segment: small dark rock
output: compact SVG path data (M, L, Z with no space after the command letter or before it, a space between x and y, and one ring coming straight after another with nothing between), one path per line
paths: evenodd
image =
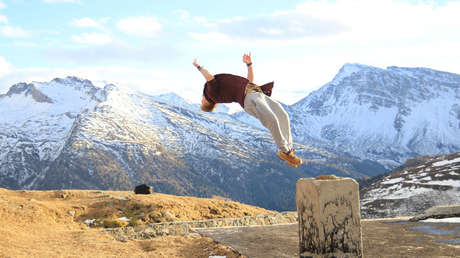
M220 214L220 212L218 210L211 208L210 211L211 214L216 215Z
M153 192L153 187L151 187L145 184L140 185L136 186L134 191L136 195L137 194L152 194Z

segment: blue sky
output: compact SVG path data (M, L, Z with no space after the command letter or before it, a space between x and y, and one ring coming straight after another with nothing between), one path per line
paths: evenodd
M127 1L85 0L0 0L0 93L4 93L12 84L22 81L47 81L57 77L73 75L97 82L106 81L152 94L159 94L173 91L185 98L199 102L204 78L192 67L194 57L212 73L232 73L246 76L246 68L241 60L243 53L252 52L256 84L275 80L274 97L288 104L292 104L331 80L344 63L360 63L384 68L388 66L427 67L460 74L460 18L460 1L423 1L359 0L239 1L235 0L205 1L158 1L136 0Z

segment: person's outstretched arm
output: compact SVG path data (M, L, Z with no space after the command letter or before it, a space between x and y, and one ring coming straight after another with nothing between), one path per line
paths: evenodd
M251 57L251 53L247 54L244 54L243 57L243 62L246 63L246 64L248 68L248 74L247 78L249 81L249 82L253 83L254 77L253 73Z
M207 81L210 81L214 79L214 76L209 73L206 69L199 65L198 64L196 59L194 59L193 65L200 71Z

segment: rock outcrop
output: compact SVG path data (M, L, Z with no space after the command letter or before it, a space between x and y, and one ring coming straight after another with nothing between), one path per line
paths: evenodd
M431 208L422 213L411 218L409 221L416 221L423 220L431 218L439 219L456 217L460 217L460 203L459 205L437 206Z

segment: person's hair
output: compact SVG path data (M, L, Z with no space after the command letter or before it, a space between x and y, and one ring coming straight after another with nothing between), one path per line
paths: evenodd
M207 104L201 104L200 108L201 108L202 111L207 112L212 112L217 108L217 104L215 103L208 102Z

